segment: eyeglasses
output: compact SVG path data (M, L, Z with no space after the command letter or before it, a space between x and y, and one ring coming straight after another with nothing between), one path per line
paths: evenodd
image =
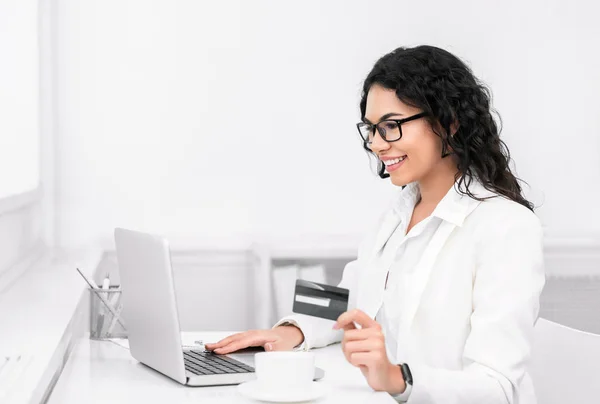
M370 149L375 135L375 128L385 142L393 142L402 138L402 131L401 124L418 119L427 115L424 111L415 115L399 120L383 120L375 125L364 122L357 123L356 126L363 141L366 148Z

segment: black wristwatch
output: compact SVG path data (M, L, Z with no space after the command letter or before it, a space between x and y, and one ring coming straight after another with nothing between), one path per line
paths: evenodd
M404 363L397 366L400 366L402 375L404 380L406 384L411 386L413 385L413 381L411 372L409 367L408 364Z
M413 381L412 374L409 367L406 363L398 364L405 384L405 389L403 393L392 395L397 401L402 402L407 402L411 394L412 390Z

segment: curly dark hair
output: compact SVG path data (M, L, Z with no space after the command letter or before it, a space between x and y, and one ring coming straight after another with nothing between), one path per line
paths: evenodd
M491 107L491 92L483 83L474 76L470 68L462 61L448 51L436 47L423 45L411 48L400 47L380 58L376 63L364 82L360 104L361 119L364 121L368 91L374 83L394 91L399 99L406 104L424 111L433 130L442 140L442 158L454 155L458 162L458 191L475 199L482 200L473 195L469 189L469 185L475 176L487 190L500 194L534 211L534 204L524 198L519 181L509 168L510 154L505 143L500 138L501 126L497 125L493 115L497 115L501 125L500 115ZM389 177L382 162L378 160L378 173L381 178ZM458 123L458 128L453 136L449 136L452 123ZM362 144L368 153L373 154L366 144ZM461 190L464 183L465 191Z

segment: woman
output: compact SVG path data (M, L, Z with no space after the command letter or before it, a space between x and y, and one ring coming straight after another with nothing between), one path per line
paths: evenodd
M371 234L367 235L356 260L346 266L340 286L350 289L352 309L340 316L332 329L330 321L299 315L283 318L272 330L255 330L234 335L207 347L222 355L248 346L264 346L266 350L310 349L341 341L346 360L360 368L372 389L390 392L398 401L451 404L536 403L535 396L527 368L530 355L533 329L538 315L539 299L545 280L542 256L542 229L531 204L521 195L521 187L509 167L510 157L492 114L489 93L463 62L448 52L430 45L412 48L399 48L381 58L365 80L360 106L362 122L357 125L366 149L378 159L379 175L402 188Z

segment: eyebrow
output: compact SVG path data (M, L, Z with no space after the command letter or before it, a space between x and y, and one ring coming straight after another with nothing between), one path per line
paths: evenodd
M392 112L384 115L379 119L379 122L384 120L392 116L401 116L404 114ZM370 121L365 117L363 120L367 123L372 125L373 123Z

